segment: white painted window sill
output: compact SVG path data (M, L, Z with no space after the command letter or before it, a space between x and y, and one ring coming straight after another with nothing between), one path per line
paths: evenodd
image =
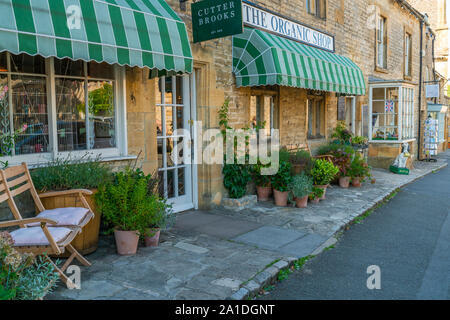
M416 138L410 138L412 139L398 140L370 140L369 143L378 144L401 144L407 142L412 142L416 140Z

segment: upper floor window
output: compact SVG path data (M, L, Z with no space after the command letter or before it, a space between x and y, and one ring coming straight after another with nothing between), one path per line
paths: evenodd
M412 76L412 53L411 36L409 33L405 33L404 44L404 74L407 78Z
M376 66L380 68L386 69L387 67L387 35L386 20L383 16L379 16L378 19L376 37Z
M306 0L307 12L318 17L322 19L326 19L326 0Z

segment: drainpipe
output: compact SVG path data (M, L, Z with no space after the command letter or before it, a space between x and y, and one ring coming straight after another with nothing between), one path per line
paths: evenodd
M421 18L420 25L420 46L419 50L420 54L419 73L419 93L418 102L419 106L418 127L418 144L417 159L420 160L421 151L421 144L422 140L421 133L421 114L422 92L422 79L423 75L422 71L423 67L423 30L424 22Z

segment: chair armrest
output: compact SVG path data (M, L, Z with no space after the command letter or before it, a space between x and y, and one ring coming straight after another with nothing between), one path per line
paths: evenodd
M93 192L89 190L85 189L71 189L73 190L56 191L43 193L39 194L39 197L42 198L57 196L67 195L71 195L76 196L80 194L91 195L93 194Z
M55 225L58 223L55 221L50 219L44 218L34 217L36 218L30 218L18 220L12 220L8 221L0 222L0 228L3 227L19 226L32 223L41 223L53 225Z

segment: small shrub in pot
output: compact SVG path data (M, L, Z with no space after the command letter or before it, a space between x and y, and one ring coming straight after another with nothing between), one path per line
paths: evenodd
M307 205L308 196L311 192L313 187L313 183L311 177L302 172L301 174L294 176L291 184L289 198L290 201L296 204L297 207L301 208L305 208Z
M285 206L287 205L289 189L292 181L291 168L291 164L287 161L282 161L280 157L279 165L279 169L277 173L271 177L271 183L274 190L274 196L276 205L281 206Z
M311 175L313 179L314 186L321 188L324 190L323 196L322 196L321 200L325 199L325 195L326 189L330 182L335 178L339 171L338 167L337 167L332 163L328 161L320 159L314 161L314 166L311 171Z

